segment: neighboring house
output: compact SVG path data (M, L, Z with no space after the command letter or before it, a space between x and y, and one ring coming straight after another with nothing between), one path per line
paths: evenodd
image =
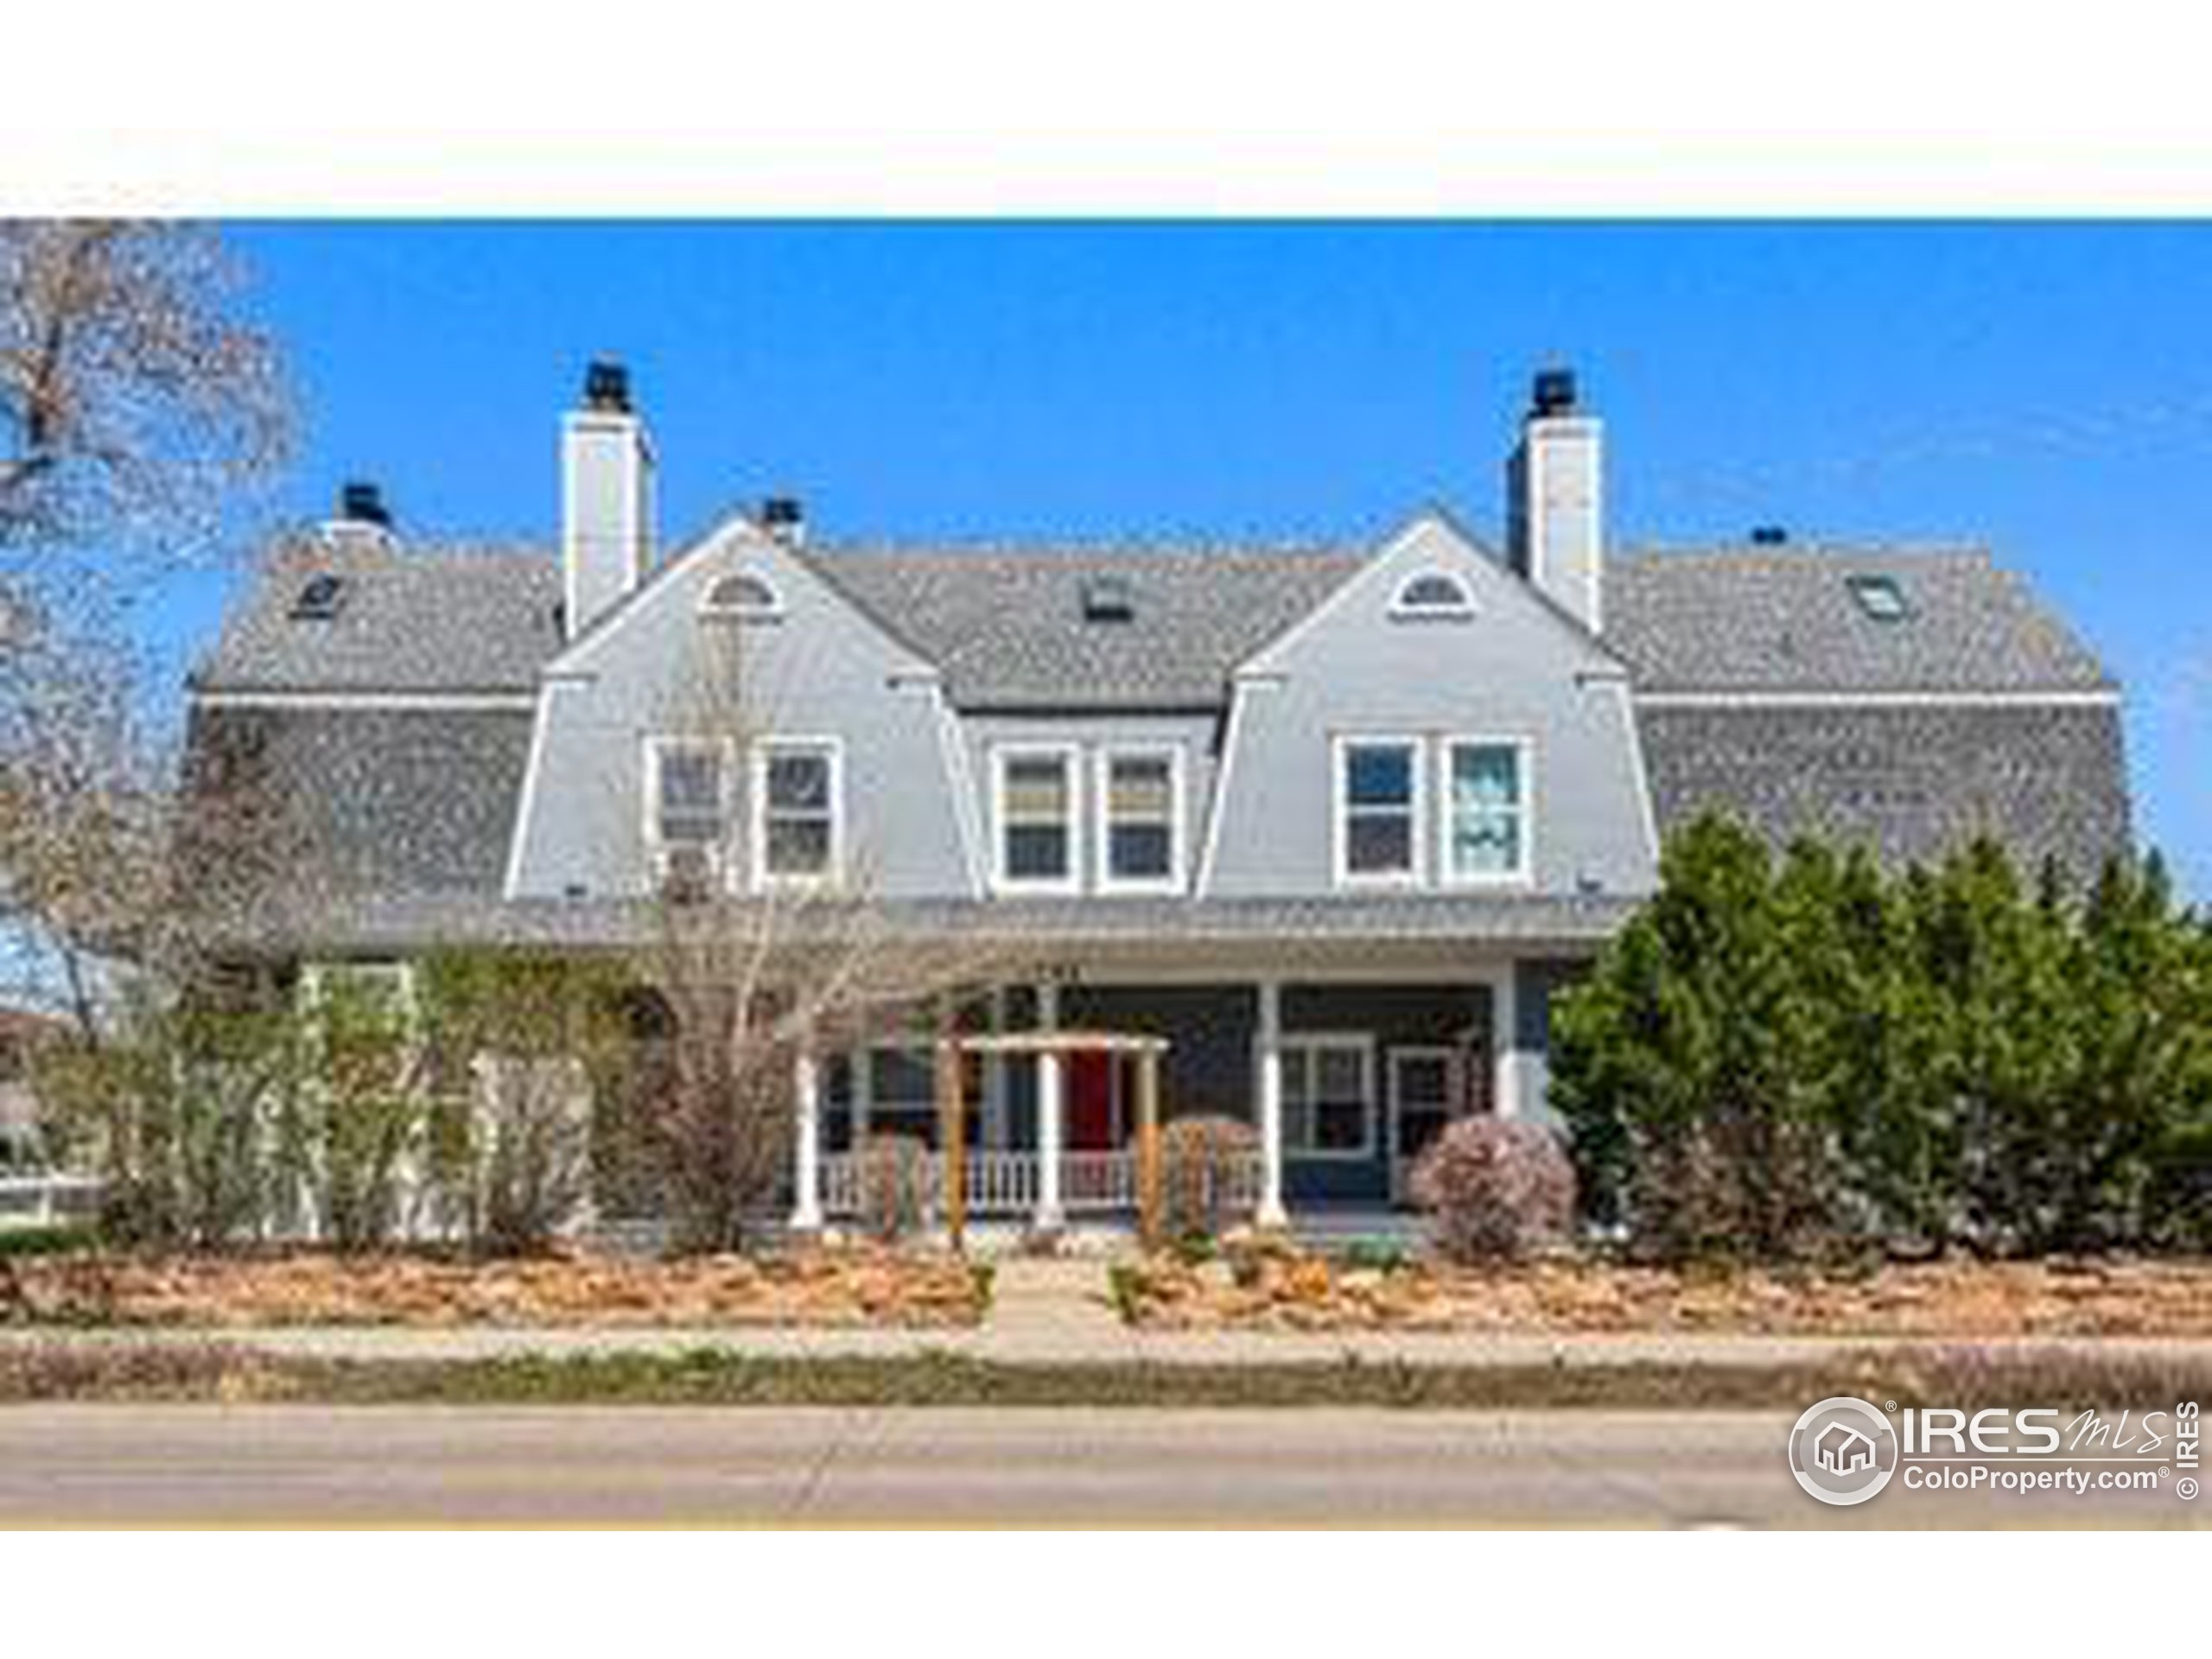
M37 1103L30 1085L35 1046L58 1036L64 1028L60 1021L20 1009L0 1007L0 1178L43 1167Z
M1868 842L1891 861L1929 858L1979 832L2085 872L2130 842L2117 687L2065 627L1981 550L1745 546L1663 553L1611 549L1604 529L1600 430L1563 372L1542 374L1509 472L1504 548L1493 551L1442 512L1422 512L1374 547L842 546L810 533L790 502L734 518L664 559L654 543L652 451L619 368L595 365L585 405L564 421L560 550L429 549L402 541L367 492L350 493L348 517L272 564L191 682L191 741L197 765L276 807L258 847L295 845L227 936L241 963L399 962L441 942L613 946L644 938L663 882L711 880L752 895L787 886L860 891L910 933L1018 945L1039 967L990 995L1000 1023L1164 1034L1168 1109L1248 1116L1263 1132L1262 1208L1396 1199L1408 1156L1454 1114L1542 1110L1549 999L1653 888L1662 832L1709 806L1733 810L1777 839L1807 830ZM1030 1170L1009 1188L1048 1225L1081 1202L1073 1172L1125 1167L1128 1080L1103 1055L989 1065L978 1143ZM926 1057L887 1046L800 1069L828 1164L801 1184L794 1216L810 1224L864 1125L932 1132ZM688 741L682 712L717 630L738 630L747 741Z

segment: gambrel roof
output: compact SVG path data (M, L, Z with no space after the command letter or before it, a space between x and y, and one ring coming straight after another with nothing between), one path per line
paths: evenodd
M941 668L955 703L977 707L1195 707L1221 703L1234 667L1313 609L1368 556L1341 544L1294 547L1043 544L1019 548L830 544L808 550L807 562L891 632ZM2109 690L2103 666L2014 573L1998 568L1982 549L1807 546L1785 550L1729 548L1617 554L1606 563L1605 644L1630 664L1639 691L2021 692ZM343 599L329 619L304 622L290 615L298 588L314 567L293 559L255 583L196 677L201 688L231 690L529 690L559 645L560 573L550 551L404 550L380 559L347 561ZM1911 608L1902 621L1876 621L1851 597L1850 577L1891 576ZM1083 595L1101 577L1122 583L1132 609L1127 621L1087 621Z
M2028 860L2055 855L2082 870L2127 842L2128 815L2116 695L2100 662L2016 575L1977 549L1806 547L1617 552L1605 564L1605 647L1627 664L1652 804L1662 829L1715 804L1737 811L1777 839L1812 828L1866 840L1897 860L1929 857L1978 830L1999 834ZM299 836L319 849L318 896L334 927L381 938L414 926L476 933L505 913L519 931L589 926L594 905L529 918L499 899L541 670L562 650L559 560L551 550L397 545L321 556L311 543L293 545L251 584L194 678L193 750L238 758L290 803ZM1344 546L824 545L800 556L828 584L941 673L947 701L964 711L1225 710L1235 670L1308 615L1363 567L1371 552ZM1062 938L1098 927L1192 938L1481 930L1562 938L1611 925L1611 913L1530 910L1535 900L1412 898L1389 905L1342 894L1224 909L1222 898L1074 906L1066 914L992 900L990 925ZM1887 576L1909 613L1885 621L1852 595L1851 576ZM345 579L328 615L296 616L305 581L326 572ZM1085 598L1107 581L1125 620L1086 618Z

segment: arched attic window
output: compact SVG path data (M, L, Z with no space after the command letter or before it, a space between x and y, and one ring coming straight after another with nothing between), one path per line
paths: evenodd
M1391 615L1401 620L1462 620L1473 616L1473 601L1465 583L1457 576L1439 570L1425 570L1412 575L1399 588L1390 607Z
M773 588L760 576L743 572L721 575L710 582L700 603L701 615L715 619L758 620L781 615L780 601Z

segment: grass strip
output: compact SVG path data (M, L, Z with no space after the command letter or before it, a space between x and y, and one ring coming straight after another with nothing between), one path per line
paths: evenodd
M0 1350L0 1405L39 1401L384 1404L773 1407L1285 1408L1349 1407L1406 1409L1796 1410L1831 1395L1949 1406L2152 1407L2212 1397L2212 1358L2199 1354L1984 1349L1968 1345L1858 1351L1769 1365L1659 1361L1583 1366L1545 1363L1445 1367L1362 1360L1195 1365L1136 1362L1077 1364L1008 1363L944 1353L903 1357L770 1357L709 1346L684 1352L353 1359L277 1354L232 1344L78 1344L60 1341Z

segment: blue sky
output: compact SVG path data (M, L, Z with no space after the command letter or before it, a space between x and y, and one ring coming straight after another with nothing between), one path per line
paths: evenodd
M1781 523L1797 537L1986 540L2058 606L2128 684L2130 747L2142 827L2200 898L2212 887L2212 227L2108 226L752 226L257 225L233 227L255 275L254 301L287 343L302 391L306 438L281 505L317 515L344 476L378 478L405 524L425 532L549 537L555 528L555 423L594 353L626 359L660 447L665 531L681 538L738 501L789 489L831 535L1335 537L1378 532L1427 499L1445 501L1484 531L1498 522L1500 466L1533 365L1572 362L1608 424L1611 529L1618 540L1688 542ZM147 614L151 636L181 658L218 622L228 582L213 575L173 582Z

